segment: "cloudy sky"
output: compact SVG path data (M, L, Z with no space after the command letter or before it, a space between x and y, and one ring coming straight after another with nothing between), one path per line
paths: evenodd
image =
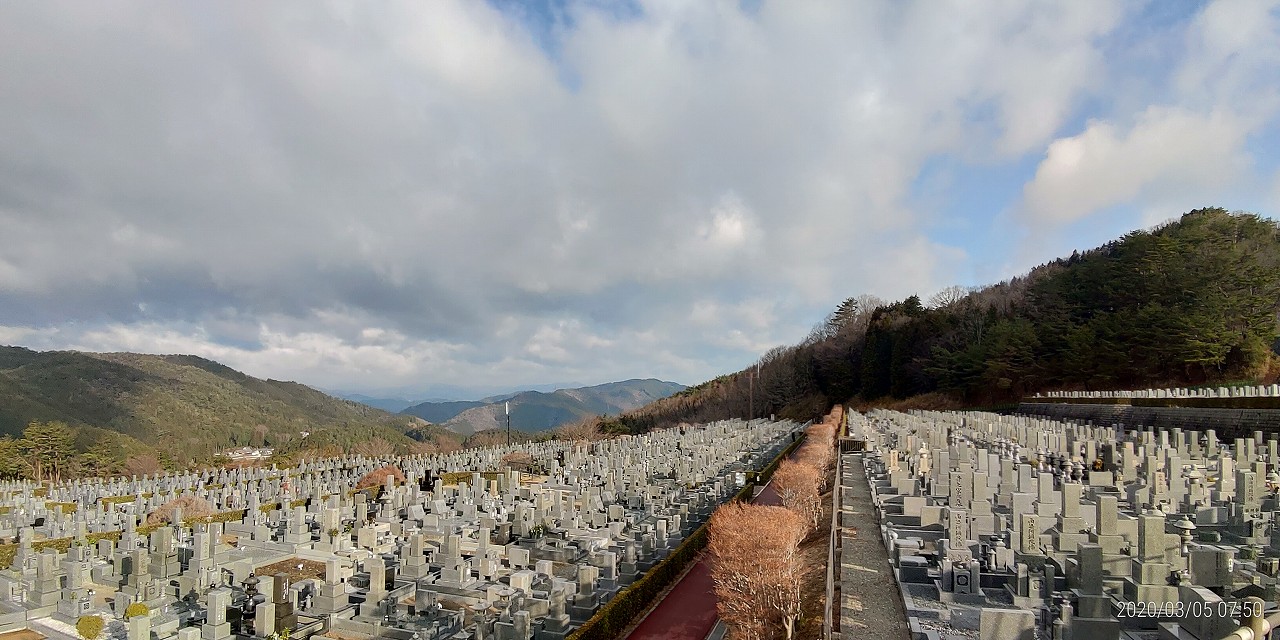
M796 342L842 299L867 292L891 299L1001 280L1044 261L1209 204L1275 216L1280 209L1280 3L1248 0L1120 2L826 2L737 0L349 2L40 2L0 3L0 345L201 354L254 374L350 391L413 393L440 384L479 388L656 377L690 384L746 366L773 345Z

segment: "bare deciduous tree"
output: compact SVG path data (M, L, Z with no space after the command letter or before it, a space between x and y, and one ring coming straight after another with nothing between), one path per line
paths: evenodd
M592 441L600 439L601 435L599 428L599 418L595 416L591 416L575 422L566 424L556 428L555 432L557 439L575 441Z
M411 447L411 452L416 455L433 454L441 452L439 447L436 443L428 441L429 442L416 442Z
M713 515L710 524L708 547L718 612L739 639L756 640L771 639L780 628L784 638L793 638L801 607L800 590L803 567L798 548L805 535L806 526L800 515L784 507L753 505L735 502L720 507Z
M180 509L183 521L189 518L201 518L210 516L215 513L215 509L207 500L191 495L184 495L165 503L147 516L146 523L152 525L172 522L175 512Z
M396 452L394 446L389 442L384 439L377 437L358 443L352 447L352 452L369 457L379 457L392 455Z
M835 426L826 422L814 425L807 430L806 440L795 456L797 460L814 468L819 478L819 487L825 486L826 477L834 459L834 438Z
M807 525L806 535L819 526L822 513L822 505L820 495L821 480L818 470L808 463L791 460L786 460L780 464L773 477L774 488L784 506L803 516Z
M124 462L124 470L127 475L149 475L158 473L164 468L156 456L148 454L141 454L139 455L131 456Z
M970 289L959 285L954 285L943 289L929 298L927 305L931 308L937 309L944 308L948 308L964 300L970 294Z
M393 465L386 465L370 472L361 477L356 484L356 490L383 485L387 476L393 477L396 482L403 484L405 481L405 477L402 471L397 467Z
M515 451L504 455L501 459L502 466L507 467L526 467L534 462L532 455L523 451Z

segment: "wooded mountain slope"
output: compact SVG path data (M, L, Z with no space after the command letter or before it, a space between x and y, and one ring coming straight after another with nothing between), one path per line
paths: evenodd
M1024 276L976 290L948 289L925 303L915 296L890 304L867 295L848 299L799 345L775 348L749 369L713 380L604 423L605 430L635 432L685 421L706 421L735 415L817 417L830 403L858 399L871 402L937 392L968 406L1008 403L1030 392L1053 389L1108 389L1250 381L1273 381L1280 372L1280 224L1258 216L1213 208L1190 211L1178 220L1150 230L1135 231L1103 246L1037 267Z
M288 450L302 450L322 441L325 446L353 444L350 432L383 439L402 449L414 444L403 432L414 429L430 438L442 431L407 416L398 416L354 402L337 399L297 383L257 379L210 360L186 355L149 355L126 353L38 352L18 347L0 347L0 433L18 436L30 421L61 421L77 429L77 445L82 451L91 447L104 430L119 433L174 458L175 464L206 461L217 451L239 445L267 445Z

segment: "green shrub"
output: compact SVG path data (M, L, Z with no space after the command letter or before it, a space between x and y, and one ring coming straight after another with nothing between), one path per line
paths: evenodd
M122 536L123 531L108 531L106 532L92 533L87 535L86 538L90 544L94 544L103 539L109 539L118 543Z
M101 616L95 615L86 615L80 617L76 623L76 629L80 636L86 640L96 640L101 634L105 625Z
M50 502L45 502L45 508L50 511L59 510L64 514L74 514L77 509L77 504L73 502Z
M238 510L225 511L209 517L209 522L228 522L239 521L243 519L246 513L247 509L240 509Z
M127 606L124 613L124 618L128 620L136 616L144 616L149 615L150 611L148 606L140 602L134 602Z
M472 472L446 472L438 475L443 485L469 483L471 482ZM497 480L505 474L501 472L491 472L487 471L480 474L482 479L486 481L493 480Z

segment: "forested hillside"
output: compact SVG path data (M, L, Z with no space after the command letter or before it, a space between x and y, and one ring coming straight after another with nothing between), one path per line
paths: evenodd
M126 353L39 352L17 347L0 347L0 433L8 439L1 446L31 449L21 439L31 422L62 424L69 428L74 450L66 455L91 454L93 459L67 465L67 474L90 469L105 473L129 471L131 458L135 469L208 463L222 449L240 445L272 446L283 452L347 451L374 439L399 452L408 452L421 441L446 448L456 447L462 438L411 417L395 415L354 402L337 399L297 383L257 379L213 361L186 355L163 356Z
M1029 392L1053 389L1109 389L1276 379L1280 309L1280 228L1275 221L1216 208L1197 210L1158 228L1134 232L1101 247L1042 265L1024 276L973 291L951 288L924 302L915 296L889 304L870 296L848 299L800 345L772 350L753 368L713 380L604 423L605 430L634 432L684 421L701 421L737 415L815 417L831 403L850 400L881 401L938 392L957 403L972 406L1010 402Z

